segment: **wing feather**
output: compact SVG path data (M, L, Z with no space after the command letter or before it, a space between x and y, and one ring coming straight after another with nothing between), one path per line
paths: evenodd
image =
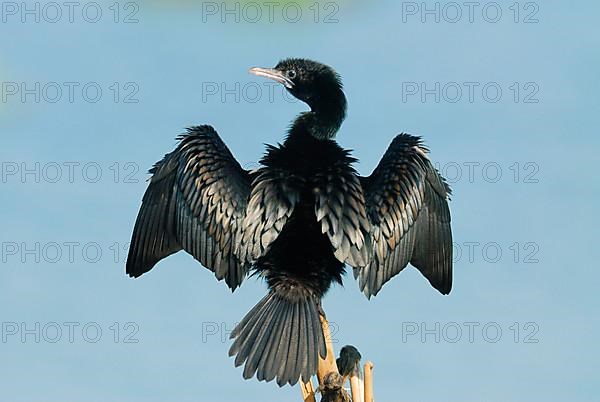
M321 225L322 233L327 235L332 245L335 257L341 262L346 263L354 267L365 267L368 263L372 252L369 239L370 225L367 215L363 190L357 174L351 165L355 160L347 155L347 151L340 150L341 156L325 170L317 174L314 179L315 205L315 213L317 220Z
M452 283L452 237L450 223L450 214L447 201L450 194L450 189L444 180L432 165L427 155L427 149L423 147L420 138L406 134L400 134L395 138L371 176L360 179L364 190L367 213L371 226L370 236L372 243L373 253L368 266L354 266L354 273L358 280L360 288L368 298L377 294L385 283L404 269L409 262L417 268L437 290L444 294L449 294Z
M270 246L282 231L285 224L293 212L296 205L300 199L300 193L297 186L293 185L293 179L288 171L264 167L257 170L247 208L247 212L242 225L242 231L235 249L236 253L243 262L252 263L262 256L268 251Z
M126 268L126 273L135 278L152 269L157 262L175 252L184 249L214 273L218 280L224 279L232 290L240 285L248 270L248 265L240 260L235 253L235 245L240 234L250 190L250 175L240 166L214 129L209 126L199 126L188 129L187 133L179 137L180 142L177 148L166 156L153 167L149 186L143 198L142 204L133 232Z

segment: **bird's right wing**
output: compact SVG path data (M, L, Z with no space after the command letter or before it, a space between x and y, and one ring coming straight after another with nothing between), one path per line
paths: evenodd
M354 274L358 277L361 290L369 297L377 294L384 284L403 269L409 262L420 270L433 286L444 295L451 291L452 277L452 237L450 223L450 214L447 201L450 193L450 189L431 163L419 138L406 134L400 134L395 138L371 176L362 179L368 216L371 223L371 231L373 255L369 264L364 267L355 267Z
M148 271L160 260L171 254L183 249L212 271L219 280L224 279L232 290L239 286L247 273L248 265L235 254L250 193L250 175L240 166L212 126L200 126L188 129L187 133L181 136L179 146L151 169L152 176L135 224L125 271L132 277L137 277Z

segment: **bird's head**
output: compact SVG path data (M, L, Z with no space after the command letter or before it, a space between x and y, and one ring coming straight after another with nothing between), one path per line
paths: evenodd
M281 84L296 98L308 104L311 108L312 115L303 116L305 121L314 118L319 121L313 123L323 125L323 137L330 138L334 136L345 117L346 107L346 99L342 89L342 85L340 77L331 67L312 60L296 58L281 60L274 68L252 68L248 71L253 74L271 79Z

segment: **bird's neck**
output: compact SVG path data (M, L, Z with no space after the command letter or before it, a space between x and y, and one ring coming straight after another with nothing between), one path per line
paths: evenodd
M308 134L317 139L322 140L334 139L345 117L346 113L346 99L341 89L324 98L308 100L311 107L310 111L301 113L294 121L289 131L290 137Z

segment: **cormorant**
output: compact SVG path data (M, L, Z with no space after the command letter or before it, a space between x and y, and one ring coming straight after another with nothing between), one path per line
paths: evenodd
M269 292L235 327L231 337L235 339L230 350L237 366L245 364L243 377L269 381L275 378L280 386L306 380L316 373L319 356L326 357L326 345L319 319L320 301L333 282L341 283L345 263L352 267L362 292L369 298L410 262L444 295L451 290L452 246L448 200L450 189L431 163L419 137L401 133L396 136L373 173L367 177L359 176L353 166L355 159L334 140L346 114L346 101L340 78L330 67L305 59L285 59L272 69L254 68L249 72L278 81L294 96L311 107L295 119L282 145L268 146L259 168L253 171L244 170L212 127L207 125L189 128L179 139L179 145L150 170L152 176L134 227L126 268L130 276L137 277L150 270L158 261L182 249L189 253L235 291L250 271L265 277Z
M351 345L347 345L341 348L339 357L336 360L336 364L339 372L342 377L342 383L344 383L346 379L354 370L359 364L361 359L361 355L357 349Z

